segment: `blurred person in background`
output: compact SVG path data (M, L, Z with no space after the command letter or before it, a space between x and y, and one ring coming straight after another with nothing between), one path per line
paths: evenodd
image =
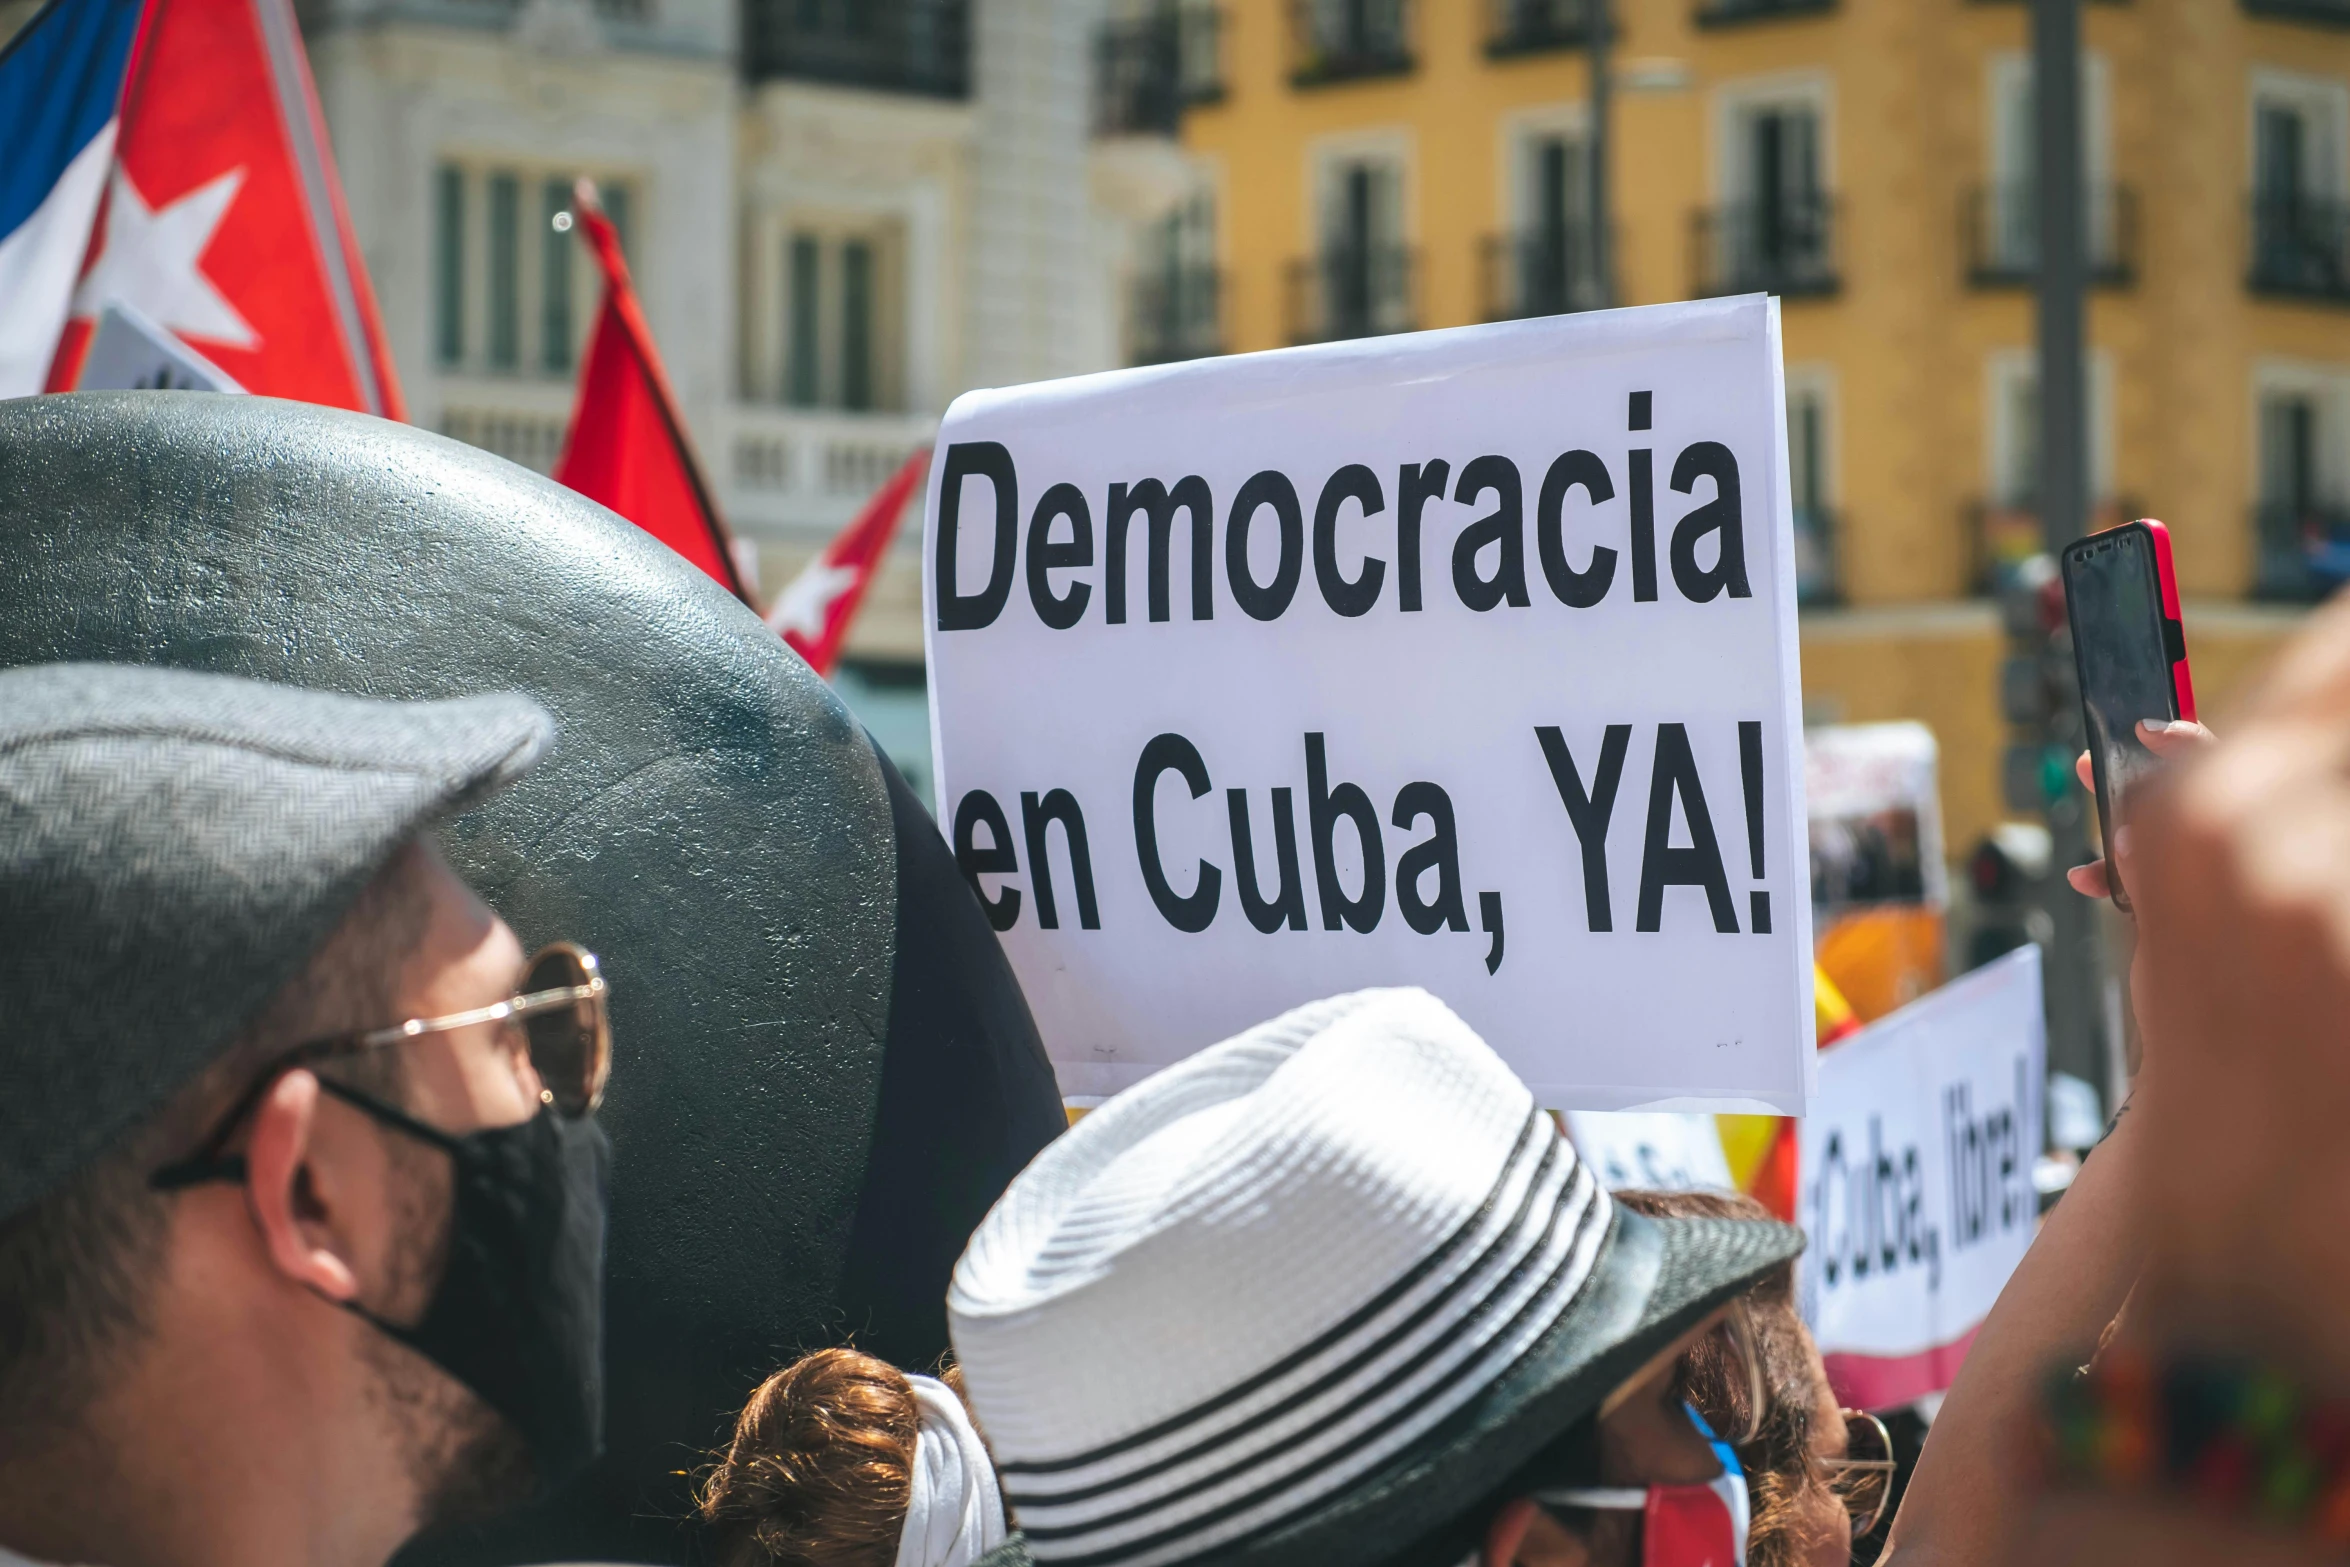
M0 1559L131 1567L377 1567L419 1530L491 1514L569 1477L600 1445L604 1139L591 1118L608 1061L603 982L587 954L561 945L531 958L432 847L431 827L527 771L552 737L545 712L515 694L422 703L370 701L187 671L58 664L0 672L0 1126Z
M1304 1006L1170 1067L1112 1098L1043 1150L997 1202L958 1263L948 1303L957 1356L1019 1530L985 1564L1080 1563L1151 1567L1722 1567L1746 1556L1748 1503L1737 1455L1678 1394L1678 1360L1748 1288L1797 1255L1801 1234L1775 1222L1641 1216L1613 1202L1525 1086L1459 1018L1423 990L1364 991Z
M911 1374L851 1348L829 1348L811 1353L765 1380L745 1405L728 1448L702 1480L698 1513L713 1532L718 1567L970 1567L1007 1537L1002 1502L991 1462L949 1375L942 1380Z
M1894 1465L1890 1439L1881 1423L1865 1412L1839 1408L1818 1349L1796 1309L1794 1270L1791 1262L1767 1274L1734 1304L1729 1320L1694 1343L1678 1362L1679 1390L1713 1429L1732 1443L1745 1474L1752 1512L1746 1567L1847 1567L1856 1541L1873 1531L1889 1497ZM1733 1192L1620 1190L1613 1196L1625 1209L1656 1218L1769 1219L1769 1212L1752 1197Z

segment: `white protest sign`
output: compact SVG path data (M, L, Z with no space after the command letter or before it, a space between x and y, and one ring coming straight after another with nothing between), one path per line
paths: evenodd
M77 385L80 390L129 389L185 390L242 393L244 389L223 370L134 307L116 300L105 307L84 358Z
M1791 526L1776 304L1755 296L1340 343L966 394L946 414L930 476L925 621L941 822L1005 944L1067 1095L1107 1095L1201 1047L1309 999L1373 985L1424 984L1476 1026L1550 1106L1801 1109L1812 1052L1810 938Z
M1607 1190L1737 1190L1712 1116L1694 1113L1570 1111L1563 1116L1570 1141Z
M1840 1398L1861 1408L1887 1408L1948 1388L1969 1342L2033 1239L2038 1214L2032 1169L2042 1145L2044 1026L2040 949L2027 945L1880 1020L1825 1052L1810 1110L1800 1129L1800 1220L1809 1238L1801 1265L1805 1310Z

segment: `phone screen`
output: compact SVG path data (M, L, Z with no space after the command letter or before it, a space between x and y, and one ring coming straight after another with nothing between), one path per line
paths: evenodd
M2157 763L2137 735L2140 720L2167 720L2177 716L2170 655L2166 642L2160 584L2152 540L2139 528L2125 528L2078 542L2065 552L2065 580L2101 824L2112 874L2111 838L2116 813L2131 786ZM2113 875L2117 905L2127 908L2127 899Z

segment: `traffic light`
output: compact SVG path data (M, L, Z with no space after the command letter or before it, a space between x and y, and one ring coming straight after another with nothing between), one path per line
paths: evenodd
M2074 787L2072 767L2081 745L2077 676L2072 655L2061 578L2053 558L2041 553L2016 564L2005 576L1998 595L2010 649L1999 670L2000 711L2011 727L2011 739L2002 756L2002 798L2011 811L2044 817L2072 802Z
M2009 649L1999 671L1998 701L2011 732L2000 762L2002 796L2009 810L2035 822L2010 824L1995 832L1973 867L1991 893L1968 955L1976 963L2029 939L2042 943L2046 960L2049 1066L2095 1082L2106 1075L2104 976L2093 907L2066 885L2063 870L2086 861L2086 800L2073 771L2085 739L2061 570L2053 556L2041 552L2002 569L1995 592ZM2017 826L2038 835L2027 845Z
M2054 931L2045 905L2051 857L2051 834L2037 822L2002 822L1978 843L1966 862L1972 912L1965 949L1965 968L1973 969L2029 942L2048 943Z

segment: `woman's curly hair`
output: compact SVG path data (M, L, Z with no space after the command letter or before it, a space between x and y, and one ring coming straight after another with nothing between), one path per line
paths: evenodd
M1684 1354L1679 1368L1681 1394L1736 1451L1747 1481L1751 1512L1748 1567L1797 1567L1817 1541L1805 1537L1805 1500L1834 1492L1814 1446L1822 1376L1811 1341L1796 1309L1792 1263L1768 1273L1745 1294L1750 1342L1759 1361L1765 1406L1753 1441L1736 1442L1752 1425L1752 1388L1742 1356L1725 1329L1707 1333ZM1774 1216L1751 1196L1725 1192L1621 1191L1613 1195L1627 1209L1650 1217L1767 1220Z
M713 1531L719 1567L893 1567L908 1506L919 1417L912 1386L895 1366L850 1348L816 1350L770 1377L750 1396L726 1450L705 1474L697 1497L699 1518Z

